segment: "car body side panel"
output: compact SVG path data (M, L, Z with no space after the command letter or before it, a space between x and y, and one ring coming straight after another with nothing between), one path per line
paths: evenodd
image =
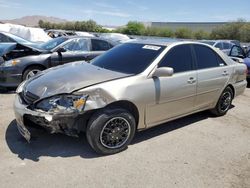
M172 77L162 78L157 78L153 79L154 91L156 96L155 100L150 103L147 102L146 113L146 121L147 127L150 127L160 123L159 122L165 121L173 117L188 113L194 110L194 103L196 95L196 71L189 71L187 72L174 74ZM194 80L190 80L191 77Z
M207 69L199 70L197 71L198 73L197 95L195 103L195 109L199 109L211 107L218 99L222 91L225 87L229 80L231 75L232 75L233 71L232 67L224 66L223 67L219 67Z

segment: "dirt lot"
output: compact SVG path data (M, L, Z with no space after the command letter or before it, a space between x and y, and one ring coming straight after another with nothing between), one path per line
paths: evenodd
M137 134L133 142L125 152L111 156L102 157L95 154L87 144L85 136L81 135L79 139L69 137L62 135L49 135L43 132L39 132L41 135L34 140L31 144L26 143L19 134L15 125L14 116L12 108L14 94L0 94L0 187L99 187L195 187L250 187L250 89L249 87L243 95L234 100L232 108L226 116L218 118L213 118L209 113L205 112L199 113Z

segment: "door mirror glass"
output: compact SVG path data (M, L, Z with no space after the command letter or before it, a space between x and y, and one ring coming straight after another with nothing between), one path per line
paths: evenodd
M157 68L153 74L152 77L170 77L172 76L174 72L173 68L169 67L159 67L161 68Z
M236 45L232 47L230 52L229 55L229 56L241 58L245 58L246 57L243 49L239 46L236 46Z

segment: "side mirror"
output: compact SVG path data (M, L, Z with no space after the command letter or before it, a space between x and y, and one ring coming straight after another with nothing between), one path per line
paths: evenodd
M174 72L173 68L169 67L160 67L159 69L158 67L152 75L152 77L170 77L172 76Z
M66 49L62 47L61 47L57 49L57 52L60 53L66 52Z

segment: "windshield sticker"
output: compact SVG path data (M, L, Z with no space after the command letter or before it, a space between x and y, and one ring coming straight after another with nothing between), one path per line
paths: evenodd
M144 48L142 49L146 49L158 51L161 47L152 45L146 45L142 47Z

